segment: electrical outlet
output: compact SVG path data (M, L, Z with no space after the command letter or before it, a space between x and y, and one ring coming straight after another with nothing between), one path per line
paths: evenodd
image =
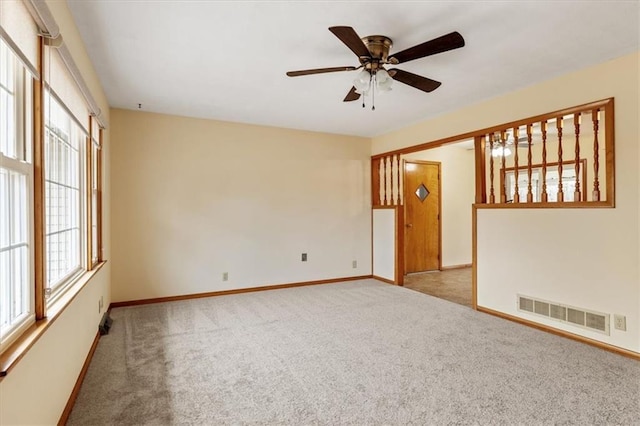
M302 253L301 257L301 261L304 262L308 261L307 260L307 253Z
M352 263L352 268L356 269L357 267L357 260L353 260Z
M228 281L228 272L224 272L222 275L222 280L224 281Z
M626 317L622 315L614 314L614 329L622 331L626 331Z

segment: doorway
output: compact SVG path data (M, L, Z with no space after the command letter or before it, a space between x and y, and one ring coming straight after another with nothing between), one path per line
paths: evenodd
M441 270L441 163L437 162L412 160L403 162L404 182L405 228L404 251L405 274L420 272Z

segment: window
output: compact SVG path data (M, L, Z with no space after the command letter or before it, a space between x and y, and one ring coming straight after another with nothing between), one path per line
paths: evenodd
M35 320L33 295L34 281L32 250L33 244L32 238L33 208L32 190L33 184L33 169L31 156L32 136L32 79L20 62L4 41L0 38L0 350L3 349Z
M74 277L84 269L84 248L86 243L84 214L84 151L86 135L68 113L53 96L50 91L45 94L45 128L44 153L45 186L46 260L46 294L53 300L71 283Z

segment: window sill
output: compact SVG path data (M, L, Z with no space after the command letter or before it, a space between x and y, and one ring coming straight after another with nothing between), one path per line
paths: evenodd
M45 332L62 313L107 261L102 261L91 270L86 272L79 277L70 287L47 311L47 317L37 321L30 327L10 346L0 355L0 380L10 372Z

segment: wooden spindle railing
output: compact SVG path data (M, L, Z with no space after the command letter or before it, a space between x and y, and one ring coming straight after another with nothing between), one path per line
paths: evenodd
M580 134L580 113L576 113L574 116L575 140L575 164L574 168L575 172L575 183L574 198L574 202L580 202L582 197L581 198L580 183L580 140L579 142Z
M526 127L528 152L527 159L527 174L528 178L527 195L527 203L533 203L532 176L532 125L528 123Z
M371 166L372 186L372 202L373 206L402 205L402 159L400 155L391 155L382 157L372 158Z
M599 207L614 206L614 126L613 99L607 99L588 104L508 123L465 135L457 140L449 138L373 156L371 164L372 192L372 203L376 206L403 205L404 155L442 146L473 137L475 157L475 203L498 205L514 202L510 207L530 207L538 202L543 207L589 207L593 203ZM565 118L572 117L575 140L565 141L570 135L563 135ZM520 156L518 138L525 133L526 163ZM565 195L565 186L569 180L575 183L575 187ZM582 117L591 114L591 125L582 125ZM550 176L555 180L556 172L558 188L550 187ZM565 149L575 142L571 150ZM557 148L554 135L557 131ZM601 189L602 184L606 186L606 191Z
M557 202L564 202L563 181L562 177L563 169L563 151L562 147L563 125L563 117L557 117L556 121L558 136L558 181Z
M599 141L598 137L599 125L599 118L600 114L598 109L594 109L592 112L592 116L594 136L594 141L593 145L594 153L594 158L593 162L594 166L594 178L593 201L600 201L599 174Z

